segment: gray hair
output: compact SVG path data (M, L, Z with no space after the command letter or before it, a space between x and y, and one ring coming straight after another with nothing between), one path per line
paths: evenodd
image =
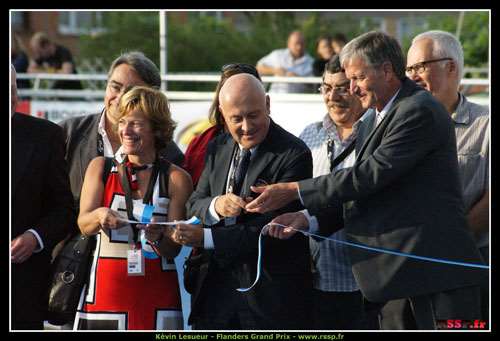
M161 85L161 78L160 73L156 65L148 58L141 52L135 51L124 53L114 60L109 70L108 75L108 79L110 78L115 68L122 64L126 64L133 68L137 73L142 80L149 86L156 89L159 89Z
M389 62L392 66L393 70L397 77L402 81L405 77L405 58L399 44L396 39L383 32L371 31L357 37L344 46L340 54L340 61L343 66L345 62L355 58L361 58L369 67L377 67L381 65L385 62Z
M459 79L462 79L464 70L464 55L462 45L454 35L448 32L437 30L432 30L420 34L415 37L412 41L412 45L418 41L424 39L428 39L432 40L433 44L433 58L452 58L457 65Z

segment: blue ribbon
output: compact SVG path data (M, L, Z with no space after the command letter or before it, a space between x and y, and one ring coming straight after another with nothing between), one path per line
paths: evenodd
M249 288L238 288L237 291L242 292L246 292L252 289L260 279L261 267L261 253L262 245L261 241L267 227L273 225L279 226L284 228L287 227L295 231L300 232L308 236L312 236L323 239L350 246L372 251L406 257L421 260L439 263L483 269L489 269L489 265L453 261L442 259L415 255L391 250L366 246L366 245L349 242L322 236L312 233L296 229L292 227L276 223L270 223L265 225L260 234L259 239L257 267L257 272L255 281Z

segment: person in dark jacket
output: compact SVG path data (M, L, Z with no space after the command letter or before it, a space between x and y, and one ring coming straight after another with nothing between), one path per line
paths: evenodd
M12 302L11 311L12 323L11 328L17 330L42 330L47 305L46 294L48 286L51 255L54 246L64 238L69 228L77 222L72 202L66 163L64 159L64 141L62 129L52 122L15 112L17 102L15 70L12 66L11 83L12 166L11 199L11 215L12 219L11 230L11 294Z

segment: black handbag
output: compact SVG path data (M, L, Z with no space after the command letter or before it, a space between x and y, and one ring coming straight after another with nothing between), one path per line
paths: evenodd
M58 325L62 325L72 321L74 319L83 287L89 277L92 255L96 242L95 236L85 236L79 233L68 239L54 260L51 266L51 280L49 288L48 301L48 314L47 319L51 324Z
M195 253L193 248L190 253L188 257L186 257L185 262L183 268L183 283L185 288L188 293L193 294L195 293L196 286L199 285L198 277L203 268L207 271L209 264L209 259L210 257L207 252Z

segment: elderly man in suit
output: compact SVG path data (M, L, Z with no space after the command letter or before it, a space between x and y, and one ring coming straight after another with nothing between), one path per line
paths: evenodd
M266 223L281 213L295 210L301 207L298 200L292 201L282 209L264 214L249 214L243 209L250 198L250 185L265 184L305 179L312 176L312 161L310 151L303 142L273 122L270 116L270 101L260 81L250 74L240 74L229 77L220 91L220 109L229 132L218 137L208 147L206 164L196 190L188 201L190 215L197 215L207 227L203 229L192 225L180 225L176 233L177 240L184 245L196 246L204 259L192 289L192 308L189 322L196 329L305 329L309 327L311 279L308 240L302 234L285 241L264 236L261 282L247 292L237 292L237 288L250 287L256 275L259 234Z
M49 268L52 250L57 243L63 239L71 226L76 223L66 164L64 157L64 142L62 129L51 122L15 112L17 102L16 73L12 66L11 74L12 173L11 194L12 207L11 246L12 329L43 329L44 314L47 308L47 292L49 281Z
M287 238L296 233L290 227L323 233L344 227L348 241L380 249L399 251L408 254L481 265L481 259L466 225L457 161L455 133L450 116L442 105L429 93L405 77L405 61L400 47L395 39L383 33L370 32L357 37L345 46L340 57L350 82L351 92L359 97L364 108L374 107L376 111L376 127L366 138L353 167L305 181L278 184L252 189L262 194L245 207L249 212L263 212L277 208L300 197L308 211L283 215L273 221L290 226L285 229L275 226L268 232L275 237ZM435 329L442 326L442 320L453 319L471 320L480 318L479 286L486 273L485 269L418 260L410 257L350 247L349 252L354 276L364 296L378 312L380 329ZM343 214L335 207L350 200L343 208Z

